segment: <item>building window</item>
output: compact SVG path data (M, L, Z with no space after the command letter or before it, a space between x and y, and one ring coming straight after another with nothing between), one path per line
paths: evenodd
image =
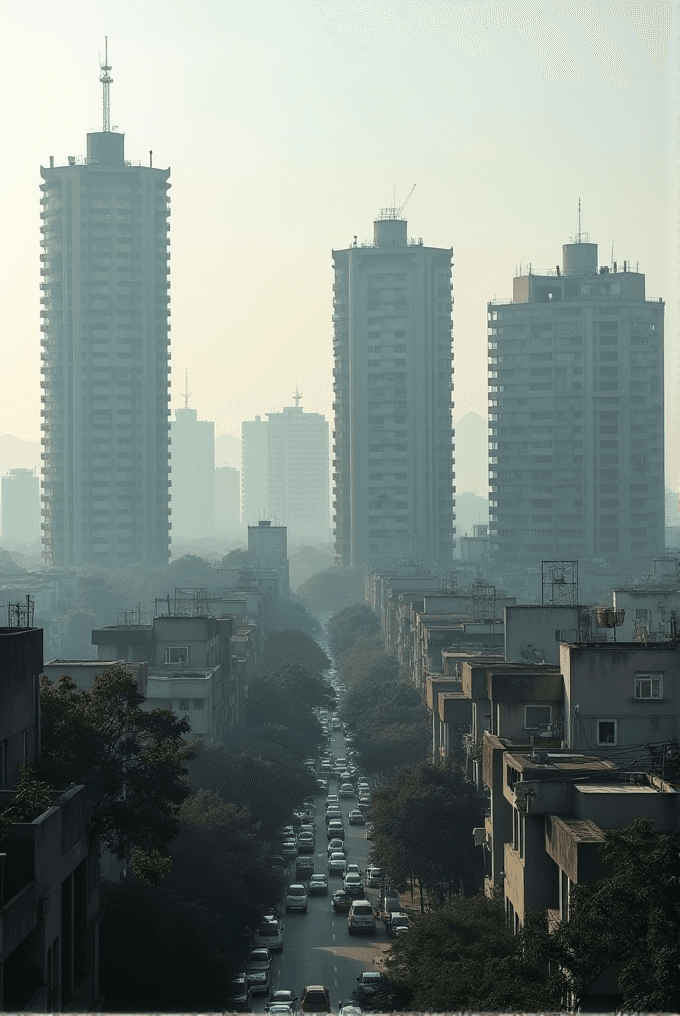
M647 609L635 609L635 620L649 620L650 616L650 611Z
M617 721L613 719L597 720L598 745L617 745Z
M190 703L188 699L179 699L179 711L185 712L189 711L190 707Z
M542 726L548 726L551 722L551 706L525 705L525 718L524 729L536 729Z
M163 659L164 664L186 664L190 663L190 647L183 646L185 647L168 647L164 650Z
M205 699L193 699L193 710L202 710L205 705Z
M663 699L663 673L635 673L635 698L639 700L652 699Z

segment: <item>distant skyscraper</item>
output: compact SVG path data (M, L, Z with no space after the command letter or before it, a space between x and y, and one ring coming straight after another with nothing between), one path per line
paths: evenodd
M215 469L215 524L217 532L232 531L240 528L240 472L237 468L225 465Z
M24 469L12 469L9 473L3 476L1 482L2 538L4 545L18 543L29 545L37 543L40 538L40 508L39 479L34 470Z
M454 538L452 391L451 280L452 250L425 247L421 240L407 239L407 223L396 209L385 209L374 225L374 241L333 252L335 275L334 293L335 415L334 475L336 554L342 565L385 564L409 559L446 568L452 562Z
M124 159L124 136L110 129L108 107L109 65L103 64L104 130L87 135L87 159L69 158L66 166L42 168L42 246L41 263L42 366L43 538L46 563L55 566L90 564L116 567L130 564L161 565L169 558L169 406L168 171L139 165Z
M664 406L663 401L664 305L660 299L645 299L645 277L628 263L598 266L597 245L580 232L573 243L563 245L563 264L552 271L519 271L514 280L512 302L494 301L488 304L490 453L490 538L492 555L497 565L540 564L541 559L606 560L613 567L637 574L649 570L652 558L664 551Z
M185 538L196 539L214 534L215 528L215 474L214 423L210 421L198 421L196 410L186 406L175 411L175 420L171 422L171 519L173 540Z
M268 413L266 423L258 419L243 423L243 489L244 523L254 524L263 513L285 526L292 539L328 540L330 536L329 495L329 427L324 415L305 412L299 404L302 396L296 393L294 406L286 407L280 412Z

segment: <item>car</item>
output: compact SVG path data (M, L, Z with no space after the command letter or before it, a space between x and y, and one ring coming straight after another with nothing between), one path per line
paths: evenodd
M269 1011L270 1006L274 1005L283 1004L288 1005L293 1013L296 1011L297 1007L298 996L294 994L291 990L283 989L276 989L270 996L269 1002L265 1006L265 1011Z
M310 832L314 835L316 835L316 828L317 830L316 822L309 815L309 821L301 823L300 828L298 832L298 838L304 833Z
M346 855L346 846L344 840L337 837L335 837L329 841L327 851L329 857L332 852L340 852Z
M290 884L286 892L285 901L285 907L286 911L295 909L307 912L308 893L306 887L301 883Z
M298 851L298 847L296 842L292 840L287 840L282 844L281 853L284 858L293 858L297 857Z
M381 868L373 865L366 868L365 883L367 887L378 888L382 885L383 879L383 872Z
M375 935L376 929L376 925L375 914L371 902L364 898L353 900L348 915L348 931L350 935L358 933L367 933Z
M323 778L317 778L317 788L319 791L328 790L328 781Z
M354 791L352 784L347 782L343 782L340 787L339 796L346 799L348 798L352 798L355 796Z
M298 856L296 863L296 878L300 879L310 878L314 870L314 858L307 856Z
M246 969L246 979L250 988L252 993L268 993L271 986L271 968L272 964L270 950L262 947L251 950Z
M359 986L358 991L359 997L366 996L369 998L386 985L386 978L378 971L371 970L363 972L356 978Z
M371 805L371 801L364 798L360 798L357 804L357 810L361 811L365 815L370 811Z
M330 875L339 874L344 874L346 867L346 862L345 857L342 853L337 852L330 854L328 861L328 872Z
M381 914L387 914L401 911L401 905L399 895L395 889L387 887L380 894L378 906Z
M331 900L333 910L337 913L348 913L352 903L352 897L343 889L334 891L332 901Z
M269 1013L272 1016L293 1016L294 1010L291 1004L280 1002L278 1003L268 1003L265 1007L265 1011Z
M349 863L347 866L346 871L349 875L349 873L355 874L362 875L362 872L359 865L355 863Z
M278 836L283 840L295 839L295 833L293 825L287 825L282 827L278 832Z
M363 780L359 780L357 786L357 790L360 796L363 794L370 795L370 785L367 781Z
M301 998L300 1008L303 1013L331 1013L330 995L329 990L326 986L320 985L309 985L304 987Z
M391 913L384 920L385 927L388 933L392 937L399 937L407 933L410 927L409 918L405 913L400 912L398 913Z
M327 809L330 804L338 805L339 799L337 794L331 794L327 796L325 802Z
M343 888L348 894L354 897L363 897L364 892L364 888L361 876L356 873L345 873L343 880Z
M230 1013L235 1013L252 1012L252 991L246 977L245 972L234 977L230 984L227 997L224 1002L224 1011Z
M342 812L340 808L336 807L327 809L325 817L326 827L330 821L335 820L342 820Z
M355 809L349 812L348 821L350 825L366 825L366 820L365 816L359 809Z
M257 947L252 949L251 950L248 959L248 966L261 969L267 969L271 968L272 962L272 957L270 951L267 947Z
M328 876L324 873L313 873L310 879L308 889L309 895L328 895Z
M328 825L327 834L328 839L337 838L345 839L345 828L343 822L340 820L333 820Z
M271 915L272 919L268 916L262 919L255 932L254 939L254 945L261 947L265 947L272 951L282 949L284 940L284 925Z

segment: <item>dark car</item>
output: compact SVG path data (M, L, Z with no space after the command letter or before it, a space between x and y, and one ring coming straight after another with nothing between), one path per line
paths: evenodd
M228 997L224 1001L224 1011L228 1013L235 1013L252 1012L252 992L244 973L235 977L230 984Z
M348 913L353 900L352 896L343 889L342 890L338 890L333 893L332 902L333 910L337 913Z
M314 858L307 856L300 856L296 862L296 877L304 879L309 878L314 871Z
M329 989L325 986L321 985L308 985L303 990L301 1000L301 1009L303 1013L330 1013L331 1009Z
M291 990L283 989L278 989L271 993L269 1002L265 1006L265 1011L269 1011L270 1007L280 1004L285 1004L291 1007L292 1012L296 1012L298 996L294 994Z

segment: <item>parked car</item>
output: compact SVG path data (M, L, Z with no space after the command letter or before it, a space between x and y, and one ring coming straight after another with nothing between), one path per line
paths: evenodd
M342 819L342 813L341 809L337 806L332 806L327 808L325 816L326 826L328 822L334 819Z
M407 933L410 926L408 914L400 913L391 913L384 921L385 927L388 933L392 937L400 936Z
M227 997L224 1001L224 1011L228 1013L237 1013L252 1012L252 990L244 973L233 978L230 984Z
M298 841L298 853L303 854L310 854L314 853L315 847L315 837L313 833L305 832L301 832Z
M268 993L271 986L271 955L268 948L256 948L251 951L246 968L246 979L252 993Z
M374 911L370 901L362 898L354 900L350 908L348 916L348 931L351 936L357 933L366 933L375 935L376 929L376 923Z
M292 909L307 911L307 906L308 896L306 887L301 883L290 884L286 892L285 901L285 910L294 910Z
M328 876L324 873L313 873L310 879L308 889L309 895L328 895Z
M336 852L330 855L328 862L328 871L329 875L344 874L346 866L345 856L342 853Z
M343 889L334 891L332 899L332 908L337 913L348 913L354 899Z
M317 788L319 791L328 790L328 781L324 778L321 777L317 779Z
M349 863L346 868L346 872L349 873L357 874L361 876L363 874L358 864L354 863Z
M298 851L298 847L296 842L292 840L287 840L282 844L281 853L284 858L293 858L297 857Z
M352 798L355 796L353 787L351 783L347 782L343 782L340 787L339 794L340 798Z
M366 825L366 820L365 816L359 809L355 809L350 811L348 817L348 823L351 825Z
M254 945L261 947L265 947L272 951L282 949L284 940L284 925L277 920L272 920L264 918L257 927L254 937Z
M320 985L310 985L304 987L301 998L301 1009L303 1013L331 1013L330 995L329 990L326 986Z
M327 852L329 857L332 852L340 852L346 855L346 846L344 840L338 837L333 837L329 842Z
M383 920L391 913L401 911L401 905L398 892L392 888L384 888L380 895L378 904L378 908L380 916Z
M364 798L360 798L357 804L356 808L365 815L367 814L371 807L371 801Z
M366 868L365 882L367 887L378 888L382 885L383 879L383 871L380 867L374 866L370 866Z
M329 794L326 798L325 803L327 808L332 804L337 806L339 802L338 794Z

